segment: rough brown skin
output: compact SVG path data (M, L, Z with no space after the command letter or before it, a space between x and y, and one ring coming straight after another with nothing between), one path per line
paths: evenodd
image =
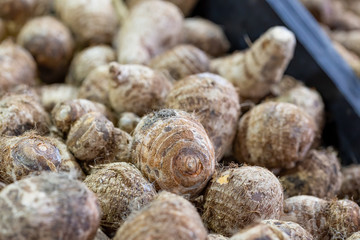
M202 50L211 56L218 57L226 53L230 49L230 44L223 31L221 27L210 21L209 20L197 17L192 18L185 18L182 32L183 36L183 42L187 44L191 44Z
M297 223L310 233L315 239L321 239L325 240L328 239L328 233L327 214L328 202L322 199L311 196L300 195L286 199L284 203L284 214L281 218L281 220L286 221L291 221Z
M38 134L43 135L47 134L49 132L50 120L48 114L34 96L26 94L8 94L0 99L0 135L17 136L22 134L27 131L32 130L36 131Z
M357 55L358 56L360 56L360 44L359 46L360 38L360 30L354 30L352 31L333 31L330 35L332 39L336 41L342 45L347 49L351 51Z
M285 234L277 228L273 226L261 223L260 223L256 225L245 229L240 231L240 232L231 237L230 240L263 240L261 239L268 240L290 240L290 238Z
M347 240L359 240L360 238L360 232L357 232L351 235L351 236L346 239Z
M165 72L169 76L171 80L179 80L193 74L201 73L209 71L209 60L206 54L201 50L191 45L179 45L175 47L154 58L150 61L149 66L154 69Z
M174 4L183 12L185 16L188 16L191 12L191 11L194 7L198 1L199 0L165 0ZM136 4L147 0L125 0L129 8L133 8Z
M142 118L133 133L132 150L132 162L139 168L142 173L150 182L154 183L157 189L161 189L178 194L194 197L204 188L214 172L215 168L215 161L214 148L203 127L199 121L189 114L179 110L165 109L150 114Z
M0 88L6 91L7 90L20 84L35 85L36 68L36 64L33 58L29 52L20 46L15 44L11 41L3 41L0 45Z
M100 44L106 44L111 42L118 25L118 19L111 0L55 0L55 9L56 13L59 17L71 30L74 33L76 41L81 45Z
M82 83L79 89L79 98L82 98L101 103L106 106L111 107L109 96L109 92L111 80L111 76L109 72L109 64L105 64L107 65L102 65L95 68L90 72Z
M328 209L328 217L327 221L329 226L329 231L330 239L334 240L335 239L345 239L351 236L355 232L360 231L360 208L355 202L348 200L340 200L338 201L330 201Z
M269 168L293 168L297 162L303 160L311 146L315 136L316 128L313 119L300 108L290 103L284 103L268 102L257 105L243 116L240 120L238 127L238 131L234 141L234 155L238 161Z
M181 30L182 30L183 18L182 14L176 6L168 2L155 0L150 1L145 1L134 6L120 30L119 38L116 40L117 44L117 52L118 62L124 64L147 64L150 60L152 58L168 49L173 47L180 42Z
M201 74L193 75L179 81L174 84L173 88L169 93L166 100L166 107L173 109L180 109L190 113L194 113L204 127L214 146L216 158L217 161L220 161L224 154L231 146L236 133L237 124L240 114L240 105L238 96L236 90L232 84L225 79L217 75L209 73L203 73Z
M230 239L219 234L209 234L207 238L207 240L227 240Z
M340 189L342 182L342 175L340 169L340 162L335 151L331 148L323 150L311 150L303 161L302 161L294 168L284 172L280 178L280 182L282 183L284 190L284 194L286 198L298 195L309 195L321 198L335 198Z
M101 227L110 235L116 233L116 231L124 222L133 211L137 211L149 203L157 194L155 189L152 184L145 179L137 168L131 164L122 162L118 163L112 163L97 166L90 175L88 175L84 181L88 188L94 192L97 196L102 210L102 214Z
M135 114L131 112L124 112L119 116L118 127L123 130L130 134L132 134L134 130L138 124L140 122L141 118Z
M284 27L272 27L258 39L254 43L249 49L243 52L234 53L226 57L216 59L211 61L210 68L212 72L217 73L232 82L238 89L240 97L256 101L264 97L269 93L271 85L280 81L289 62L292 58L295 47L296 41L294 34Z
M9 185L0 192L0 207L2 210L0 217L0 238L12 240L49 240L53 239L72 240L90 240L94 238L99 225L101 212L95 194L90 191L82 182L70 179L69 176L56 174L41 174L43 175L30 177Z
M76 99L78 98L78 88L75 87L68 84L59 83L57 84L45 85L41 86L38 90L40 96L40 100L42 105L45 109L46 111L51 112L55 105L61 102L63 102Z
M66 79L66 82L73 85L80 86L92 70L99 66L104 65L116 60L115 52L110 46L104 45L97 45L88 47L77 53L72 61L70 66L68 75Z
M281 80L281 81L277 83L272 85L270 91L272 95L277 97L278 96L282 95L294 88L299 86L303 86L303 83L300 81L288 75L284 75Z
M311 234L298 224L293 222L283 221L270 219L272 220L264 220L260 223L263 223L271 226L277 228L286 235L292 240L313 240L313 236Z
M350 199L358 203L359 205L360 201L360 165L352 164L354 165L346 166L348 167L343 167L341 171L342 171L343 179L340 191L338 195L339 198L345 198Z
M202 216L204 222L210 230L225 236L230 236L243 228L263 219L279 219L283 209L283 196L282 187L278 179L267 169L260 167L243 166L245 167L229 169L219 174L213 181L207 190L205 197L204 212Z
M161 108L164 102L166 97L172 86L171 82L162 74L144 66L138 65L121 65L115 62L110 64L109 72L110 70L111 79L108 93L111 106L118 114L129 111L141 116L152 111L152 110Z
M166 240L170 239L187 240L205 240L207 236L206 230L202 223L201 219L194 206L188 201L180 196L166 192L161 192L157 198L139 212L132 215L118 230L114 240L136 240L149 239Z
M107 119L104 115L99 112L90 112L85 114L81 117L72 125L67 137L66 144L70 150L78 160L83 161L94 161L108 159L113 157L116 151L115 136L114 132L115 130L113 123Z
M51 16L41 16L33 19L27 22L21 30L17 38L17 42L31 53L37 64L41 80L48 83L63 81L67 67L73 54L74 44L72 36L70 31L62 22ZM48 72L59 72L61 69L62 75L50 74Z
M84 99L73 99L75 100L70 100L63 102L58 103L53 109L51 113L53 123L60 131L64 133L68 133L73 123L85 114L91 112L98 112L103 114L109 118L109 119L113 120L111 114L103 104L97 103Z
M313 118L316 124L318 133L320 136L325 122L325 116L324 103L320 94L320 93L313 89L307 88L309 87L299 85L293 88L274 99L274 101L279 102L284 102L291 103L303 109L307 114Z

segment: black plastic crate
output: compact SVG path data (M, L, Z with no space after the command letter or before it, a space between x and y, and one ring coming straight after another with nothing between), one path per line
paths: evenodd
M332 46L330 39L325 35L316 21L298 0L201 0L195 10L194 15L206 18L222 26L232 45L232 50L244 49L248 47L244 37L249 37L251 41L255 40L270 27L280 25L286 26L296 34L297 44L294 57L289 66L286 73L305 82L307 86L316 88L321 94L326 105L327 123L324 130L323 139L325 145L334 145L338 150L343 164L360 163L360 81L349 66L338 54Z

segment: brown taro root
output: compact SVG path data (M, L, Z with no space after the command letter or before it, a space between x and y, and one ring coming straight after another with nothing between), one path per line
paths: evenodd
M116 149L117 148L115 138L115 128L112 122L107 119L102 113L98 112L90 112L85 114L81 117L75 122L73 124L68 134L66 144L70 150L78 160L82 161L101 160L111 158L115 155Z
M0 192L0 207L2 210L0 217L0 239L17 240L53 240L57 239L68 240L89 240L94 239L99 225L101 212L95 194L90 191L82 182L70 179L69 176L56 174L42 174L39 176L33 176L19 181L9 185Z
M118 22L117 16L112 4L112 0L55 0L55 11L60 18L71 30L74 33L76 41L81 45L111 43L112 40L117 28Z
M170 239L185 240L206 240L207 234L205 227L204 227L200 217L195 208L189 201L180 196L166 192L161 192L155 200L154 200L147 206L140 211L132 215L118 230L114 240L136 240L149 239L166 240Z
M311 234L298 224L293 222L277 220L272 219L270 220L263 220L262 223L269 225L278 229L286 235L292 240L313 240L313 236Z
M50 119L48 115L44 109L41 105L36 99L33 95L25 94L8 94L0 99L0 135L16 136L24 133L25 131L32 130L41 135L46 135L49 131Z
M103 104L97 103L84 99L75 99L67 101L58 103L53 109L51 113L53 123L60 131L64 133L68 133L73 123L85 114L91 112L98 112L103 114L113 121L112 115Z
M261 223L260 223L256 225L242 230L238 233L234 235L229 239L232 240L258 240L262 239L271 240L288 240L292 239L290 238L277 228L273 226Z
M338 195L339 198L347 198L352 200L358 203L359 205L360 201L360 165L359 165L354 164L343 168L342 169L343 180L340 191Z
M230 239L219 234L209 234L207 238L207 240L227 240Z
M127 64L131 63L136 64L147 64L150 60L152 58L179 43L182 29L183 17L181 13L177 7L169 2L154 0L137 4L130 12L128 17L121 28L118 40L116 40L117 44L118 63Z
M235 53L229 56L212 60L210 66L212 72L219 74L233 83L237 87L241 98L250 99L256 101L264 97L269 93L271 85L280 81L289 62L292 59L296 42L294 34L284 27L273 27L266 31L247 51Z
M130 134L132 133L138 124L140 122L141 118L135 114L131 112L125 112L121 114L119 118L118 127L122 130L123 130Z
M31 53L37 63L41 80L47 83L59 82L64 80L66 69L72 56L74 45L70 30L61 22L52 16L44 16L35 18L27 22L21 30L17 38L17 42ZM62 74L56 74L60 72Z
M102 231L99 229L98 229L95 237L94 240L110 240L108 236Z
M284 203L284 214L281 218L281 220L286 221L291 221L297 223L310 233L315 239L328 239L327 210L328 202L322 199L311 196L300 195L286 199Z
M36 68L36 64L33 58L29 52L21 47L15 44L11 41L3 41L0 45L0 89L5 90L5 91L20 84L35 85Z
M172 192L177 194L188 195L192 197L196 196L206 185L210 179L215 169L215 159L213 146L204 129L200 122L189 114L179 110L165 109L150 114L142 118L133 133L132 150L132 161L150 182L154 183L157 188Z
M217 57L222 55L226 53L230 48L230 44L225 35L221 27L210 21L206 19L195 17L197 18L188 18L184 20L183 31L183 42L187 44L191 44L202 50L211 56Z
M75 87L70 85L66 84L59 83L59 84L44 85L40 87L38 91L39 91L40 99L42 105L45 109L46 111L51 112L55 105L61 102L63 102L76 99L78 95L78 88Z
M215 232L225 236L229 236L241 229L263 219L279 219L283 209L283 196L282 187L275 175L265 168L254 166L245 166L238 168L230 169L223 172L217 176L207 190L205 197L204 212L202 217L208 228Z
M274 99L274 101L279 102L284 102L291 103L303 109L307 114L313 118L316 124L318 133L320 135L325 122L325 116L324 103L320 94L315 90L302 85L298 85Z
M144 66L138 65L122 65L114 62L110 64L110 70L111 79L109 88L109 98L111 106L118 114L130 111L140 116L144 115L154 109L159 109L164 102L167 95L171 88L171 82L162 74Z
M115 60L116 58L114 50L110 46L104 45L98 45L96 46L92 46L88 47L77 53L72 61L70 66L68 75L66 79L66 82L73 85L80 86L92 70L100 66L105 65Z
M97 196L102 210L102 215L101 226L109 234L114 233L124 222L132 211L137 211L149 203L156 195L156 191L152 184L147 181L136 167L128 163L121 162L119 163L113 163L96 166L90 175L88 175L84 181L88 188L94 192Z
M226 150L232 147L231 146L236 133L236 129L240 113L240 109L239 98L233 85L225 79L217 75L209 73L204 73L190 76L175 83L166 100L166 108L180 109L190 113L194 113L201 122L205 129L214 146L217 161L219 161L223 156Z
M357 55L358 56L360 56L360 30L355 30L353 31L335 31L330 34L331 38L342 45L347 49L351 51Z
M191 45L180 45L173 48L154 58L150 61L149 66L154 69L165 72L169 76L171 80L179 80L193 74L201 73L209 71L209 60L206 54L201 50Z
M360 232L356 232L353 234L348 238L345 240L359 240L360 238Z
M341 200L337 201L330 201L328 209L328 219L327 219L329 230L330 239L345 239L351 236L355 232L360 231L360 208L355 202L348 200Z
M21 136L15 137L4 137L0 138L0 147L3 151L0 157L0 181L8 184L16 180L18 180L32 173L37 173L42 171L63 172L70 172L80 178L84 176L80 167L66 147L66 145L56 138L48 137L44 137L37 135L32 132L28 132Z
M89 73L83 82L79 89L79 98L82 98L101 103L111 108L109 97L109 92L111 80L111 76L109 70L109 64L105 64L107 65L102 65L95 68Z
M236 159L240 162L262 166L269 168L291 168L305 157L313 142L316 130L315 124L312 118L300 108L290 103L284 103L268 102L257 105L243 116L240 120L238 127L238 131L234 141L234 152Z
M198 1L199 0L165 0L174 4L183 12L185 16L188 16L191 12L191 11L194 7ZM144 1L148 1L146 0L125 0L129 8L132 8L137 4Z
M290 197L298 195L310 195L322 198L331 198L335 197L341 188L342 176L340 169L340 162L335 151L331 148L323 150L311 150L307 156L294 168L284 172L280 178L280 181L284 189L284 193L285 197Z

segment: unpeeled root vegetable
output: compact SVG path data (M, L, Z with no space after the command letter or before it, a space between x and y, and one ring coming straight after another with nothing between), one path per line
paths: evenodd
M360 238L360 232L357 232L353 234L348 238L345 240L359 240Z
M255 100L259 100L269 93L271 85L280 81L287 66L293 56L296 42L294 34L284 27L272 27L257 40L254 43L250 48L244 52L235 53L229 56L212 60L210 66L212 72L219 74L233 83L238 89L240 97Z
M90 112L85 114L76 121L71 127L67 137L66 144L70 150L78 160L83 161L90 161L95 160L99 161L105 159L113 158L116 152L117 147L115 140L115 129L113 123L107 119L104 115L99 112Z
M204 73L190 76L175 83L166 100L166 107L174 109L180 109L196 115L204 127L214 146L217 162L221 159L225 153L231 146L236 132L236 128L240 113L240 105L237 93L233 85L225 79L217 75L209 73Z
M204 188L211 177L215 169L215 161L214 148L201 123L189 114L179 110L164 109L150 114L142 118L133 133L132 150L132 161L149 181L155 184L157 188L183 195L187 194L191 197L195 196Z
M360 57L354 53L347 49L341 44L336 42L333 42L333 45L337 51L349 65L353 70L358 77L360 78Z
M284 75L281 80L281 81L277 83L272 85L270 91L273 96L279 96L284 94L294 88L298 86L303 86L303 83L300 81L288 75Z
M31 53L37 63L41 80L48 83L63 81L66 73L65 73L64 69L66 69L73 54L74 44L70 30L60 21L51 16L44 16L35 18L27 22L21 30L17 38L17 42ZM61 70L62 74L57 75L51 73L58 72Z
M45 109L46 111L51 112L55 105L61 102L65 102L71 100L77 99L78 95L78 88L75 87L67 84L63 84L59 83L59 84L44 85L40 87L39 91L40 99L42 105Z
M227 240L230 239L219 234L209 234L207 238L207 240Z
M280 181L284 188L284 193L286 197L290 197L298 195L310 195L322 198L331 198L335 197L341 188L342 176L340 169L340 162L335 151L331 148L323 150L311 150L304 160L302 161L294 168L282 173L284 176L280 177Z
M205 197L204 212L202 217L208 228L215 232L226 236L230 236L240 230L262 219L279 219L283 209L283 196L282 187L276 176L266 169L261 167L255 167L245 166L243 167L231 169L224 171L215 178L207 190Z
M74 33L76 41L81 45L102 44L110 43L118 26L118 19L111 0L61 0L55 0L55 11L60 18L71 30Z
M331 38L342 45L349 50L353 52L358 56L360 56L360 31L356 30L352 31L335 31L330 34Z
M322 199L311 196L297 196L286 199L284 203L284 214L281 218L281 220L286 221L291 221L297 223L305 229L316 239L328 239L328 229L326 212L328 206L328 202Z
M120 163L113 163L102 165L98 165L88 177L84 181L88 188L94 192L97 196L102 210L102 215L101 226L105 229L107 233L115 233L116 231L124 222L133 211L137 211L149 203L156 195L156 191L152 184L147 181L136 167L131 164L122 162Z
M176 5L182 11L185 16L188 16L191 12L191 11L194 7L198 1L199 0L165 0L172 3ZM140 3L141 2L148 1L146 0L125 0L129 8L133 8L135 5Z
M147 64L150 60L152 58L177 44L180 40L181 31L183 22L183 17L179 9L174 5L169 2L154 0L137 4L130 12L120 31L119 37L117 40L117 51L118 63L127 64L131 63L136 64Z
M49 133L50 119L44 108L41 105L32 95L24 94L8 94L1 98L0 103L0 134L2 135L15 136L20 135L29 130L35 130L38 134L43 135Z
M179 80L193 74L201 73L209 71L209 60L206 54L201 50L191 45L179 45L175 47L154 58L150 61L149 66L154 69L165 72L169 76L171 80Z
M109 93L111 80L111 76L109 70L109 64L105 64L107 65L102 65L95 68L87 75L85 79L82 83L79 89L79 98L82 98L101 103L106 106L111 107L109 97Z
M166 240L170 239L187 240L205 240L207 236L206 230L202 223L201 219L194 206L188 201L180 196L163 191L159 194L157 198L144 208L130 217L118 230L114 240L134 240L149 239Z
M262 223L269 225L273 227L277 228L286 235L292 240L313 240L313 236L311 234L298 224L293 222L277 220L270 219L272 220L263 220Z
M36 64L33 58L29 52L21 47L15 44L11 41L3 41L0 45L0 88L6 91L20 84L35 85L36 68Z
M279 102L284 102L291 103L303 109L307 114L313 118L316 124L318 133L320 135L325 122L325 116L324 103L322 99L320 94L316 90L308 88L309 87L299 85L282 94L273 100Z
M76 54L72 61L70 66L68 75L66 79L66 82L73 85L80 86L92 70L100 66L105 65L115 60L116 58L114 50L110 46L104 45L97 45L95 46L91 46L82 50Z
M236 234L229 239L232 240L257 240L261 239L272 240L290 240L290 238L278 229L277 228L266 224L260 223L256 225L245 229Z
M124 112L119 116L118 127L123 130L130 134L132 133L138 124L140 122L141 118L135 114L131 112Z
M293 168L297 162L303 160L311 146L315 137L316 127L313 119L305 112L301 108L289 103L284 103L268 102L257 105L243 116L240 120L238 127L238 131L234 141L234 155L238 161L270 168Z
M61 132L67 134L70 129L72 124L80 118L87 113L92 112L97 112L101 113L106 116L110 119L112 119L111 113L107 109L103 104L97 103L84 99L73 99L75 100L70 100L63 102L58 103L53 109L51 113L53 123Z
M346 198L351 199L356 202L360 204L360 165L356 165L355 164L342 168L342 170L343 180L339 194L339 198Z
M185 19L183 27L183 42L187 44L191 44L202 50L211 56L218 57L226 53L230 49L230 44L225 35L221 27L210 21L206 19L195 17L197 18L189 18Z
M90 191L82 182L70 179L69 176L54 174L41 174L43 175L30 177L19 181L5 187L0 193L0 207L2 210L0 217L0 239L19 240L27 239L30 240L41 240L56 239L71 240L75 239L82 240L88 240L93 239L97 231L99 225L101 212L95 194Z
M172 86L170 81L162 74L144 66L138 65L122 65L114 62L110 64L110 70L109 68L111 79L109 93L109 98L112 108L119 114L130 111L140 116L141 116L155 109L159 109L164 102L166 97Z
M98 229L95 237L94 240L110 240L108 236L102 231L99 229Z

